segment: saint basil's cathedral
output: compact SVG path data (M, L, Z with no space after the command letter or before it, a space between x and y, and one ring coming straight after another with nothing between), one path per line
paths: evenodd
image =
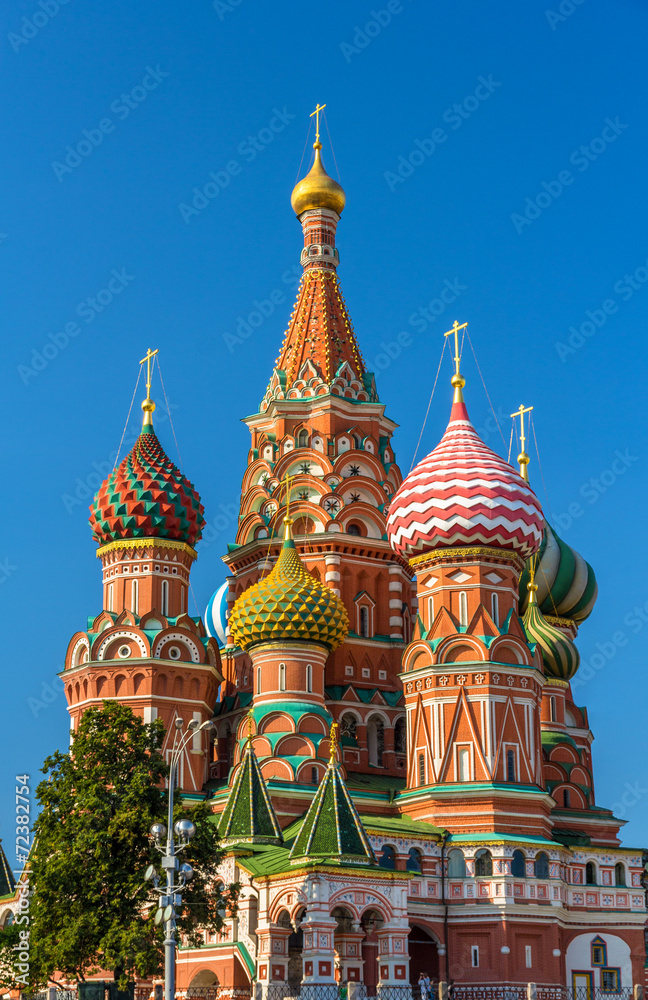
M440 443L403 479L394 451L395 429L363 360L339 282L336 238L346 194L324 169L318 131L312 168L292 192L292 207L303 230L303 275L279 354L257 413L245 418L251 437L235 539L223 558L228 574L201 619L188 614L189 576L205 521L198 491L166 456L154 432L154 405L147 390L141 436L93 499L90 521L103 573L103 609L70 641L63 676L73 728L86 708L111 698L129 704L146 722L161 717L171 735L175 719L215 722L213 731L195 732L181 762L180 781L185 802L209 798L225 851L223 881L241 883L240 907L219 935L206 934L201 949L179 948L178 988L286 984L364 983L368 988L415 984L421 972L459 987L534 984L550 1000L561 985L614 995L643 981L645 906L642 851L621 846L618 819L595 801L588 711L573 702L570 681L578 670L577 631L596 603L594 571L548 524L528 479L524 443L517 470L483 442L470 422L460 365L457 322L449 422Z

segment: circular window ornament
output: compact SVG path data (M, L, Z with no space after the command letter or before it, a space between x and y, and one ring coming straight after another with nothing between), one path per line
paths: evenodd
M118 652L118 656L121 658L126 658L130 657L131 653L131 649L128 645L124 645L119 647Z
M177 646L171 646L168 651L168 655L170 659L175 660L180 659L181 655L181 649Z

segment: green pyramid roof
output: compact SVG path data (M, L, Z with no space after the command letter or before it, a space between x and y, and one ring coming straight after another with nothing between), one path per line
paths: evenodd
M311 804L290 852L291 863L303 863L305 859L313 862L369 864L376 865L376 859L365 830L335 761L332 760Z
M0 897L14 893L16 882L13 873L9 866L4 850L0 843Z
M279 845L283 843L283 837L255 754L249 739L243 754L242 762L236 773L230 793L219 823L219 833L223 843L250 843Z

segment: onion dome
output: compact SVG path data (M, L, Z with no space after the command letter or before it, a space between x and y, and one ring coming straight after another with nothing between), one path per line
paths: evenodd
M230 633L235 644L246 650L260 643L275 641L311 641L320 643L334 651L348 635L349 622L345 606L332 590L315 579L304 567L291 535L291 519L286 517L284 543L276 564L267 576L251 586L236 600L229 621Z
M387 526L389 540L395 551L409 559L438 548L483 545L514 551L525 559L537 550L542 536L543 517L538 499L529 486L512 466L493 451L482 441L470 421L462 396L463 377L458 374L453 377L455 396L448 426L439 444L404 480L391 502Z
M227 628L228 600L229 585L226 580L215 592L210 599L205 610L204 623L208 636L215 638L220 649L227 645L227 637L226 632Z
M177 468L166 455L153 429L151 416L156 404L148 397L142 404L144 419L142 430L131 451L101 485L90 508L91 514L89 520L96 540L100 546L122 539L161 538L185 543L192 547L201 536L205 521L199 495L190 482Z
M546 621L538 605L536 593L538 589L535 583L528 583L528 603L523 618L524 627L529 640L540 645L546 676L566 681L573 678L579 666L580 656L576 647L569 637L560 630Z
M591 613L597 600L598 588L593 569L581 555L564 542L550 525L546 523L542 541L535 563L535 582L537 586L537 604L544 615L570 619L579 626ZM527 607L527 587L530 577L528 566L520 578L520 613Z
M318 137L314 145L315 155L313 164L308 174L296 184L291 196L291 205L298 218L303 212L314 209L328 209L334 211L339 217L344 209L346 197L342 186L328 175L323 165L320 152L322 147Z

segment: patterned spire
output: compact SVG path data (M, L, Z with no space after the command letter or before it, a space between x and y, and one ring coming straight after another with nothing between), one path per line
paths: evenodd
M305 861L340 864L376 864L376 859L365 830L344 782L332 749L331 758L324 779L317 791L291 849L290 858L293 863ZM335 722L332 727L331 743L335 747L336 733Z
M10 868L3 848L0 841L0 896L10 895L14 892L16 883L14 876Z
M248 737L241 764L236 773L230 793L219 823L219 834L224 845L235 843L249 843L279 845L284 841L252 744L251 738Z

